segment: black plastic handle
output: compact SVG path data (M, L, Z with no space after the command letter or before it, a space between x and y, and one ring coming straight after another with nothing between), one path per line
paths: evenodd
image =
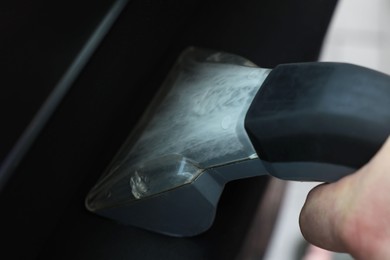
M390 76L385 74L355 65L339 63L305 63L281 65L272 70L253 101L245 119L245 127L260 159L264 161L271 174L283 179L304 180L334 181L362 166L370 160L390 134Z

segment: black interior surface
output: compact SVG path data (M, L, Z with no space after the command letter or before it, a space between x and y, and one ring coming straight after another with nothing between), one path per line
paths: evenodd
M0 6L0 30L1 34L0 47L0 66L2 86L0 90L0 118L2 118L0 154L0 163L31 120L53 88L94 30L111 5L115 0L94 1L90 0L79 1L73 0L58 2L38 0L36 1L1 1Z
M243 180L229 184L224 192L215 224L211 230L198 237L182 239L166 237L130 227L125 227L87 212L84 206L85 196L127 137L160 85L179 53L188 46L194 46L225 51L244 56L262 67L273 67L281 63L311 61L316 60L336 1L284 0L209 1L133 0L127 6L84 70L16 170L0 197L0 226L4 259L233 259L238 254L256 207L267 184L267 177ZM27 5L15 6L14 12L21 26L32 24L43 14L51 14L36 25L41 34L29 34L29 30L23 31L25 45L1 45L2 52L27 52L33 55L8 56L8 68L4 65L3 73L19 79L14 81L15 87L2 88L7 98L2 105L2 113L7 114L12 108L12 104L19 104L20 109L15 109L14 116L5 117L8 122L1 136L8 149L58 78L87 37L99 19L109 7L109 0L105 3L67 1L63 7L43 4L40 8ZM15 30L5 25L0 28L17 42L20 36L13 36ZM56 19L62 22L63 30L75 33L58 33L53 24ZM50 40L62 43L60 47L51 49ZM53 30L43 31L49 24L54 26ZM17 64L27 64L18 69L14 69ZM27 9L34 14L23 16Z

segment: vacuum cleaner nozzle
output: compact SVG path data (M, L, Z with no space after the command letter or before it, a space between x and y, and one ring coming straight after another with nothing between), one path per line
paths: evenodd
M282 179L304 181L335 181L367 163L390 134L390 76L351 64L331 63L309 63L278 65L274 70L259 68L245 58L225 53L189 48L179 58L156 97L118 154L86 198L86 207L91 211L123 223L174 236L194 236L207 230L212 224L219 198L226 183L236 179L268 174Z

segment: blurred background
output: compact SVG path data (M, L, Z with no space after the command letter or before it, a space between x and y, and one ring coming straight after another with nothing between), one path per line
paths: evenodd
M339 0L338 5L327 34L323 47L321 58L322 61L334 61L351 63L367 67L390 74L390 29L388 25L390 24L390 1L386 0ZM307 245L302 236L299 229L298 220L300 210L310 189L319 184L317 183L304 183L290 182L287 187L276 228L269 248L266 255L265 259L269 260L290 259L302 259L302 255ZM352 259L348 254L333 254L332 259Z

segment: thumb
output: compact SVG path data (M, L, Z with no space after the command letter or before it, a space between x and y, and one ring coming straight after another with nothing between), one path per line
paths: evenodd
M390 195L388 191L390 187L390 137L370 162L355 173L345 177L335 183L319 185L308 194L306 201L301 212L299 222L302 233L306 240L317 246L328 250L342 252L348 252L356 256L361 255L359 251L368 250L373 244L378 245L382 243L377 240L379 236L384 243L384 236L389 235L390 229L390 220L387 219L390 214Z
M340 216L340 211L335 207L343 207L339 204L345 204L338 199L347 200L345 198L351 189L344 179L342 187L341 187L335 183L331 184L321 184L310 191L300 214L299 223L304 238L312 244L327 250L339 252L345 252L346 250L342 237L338 232L342 224L339 222ZM342 193L346 194L343 197Z

